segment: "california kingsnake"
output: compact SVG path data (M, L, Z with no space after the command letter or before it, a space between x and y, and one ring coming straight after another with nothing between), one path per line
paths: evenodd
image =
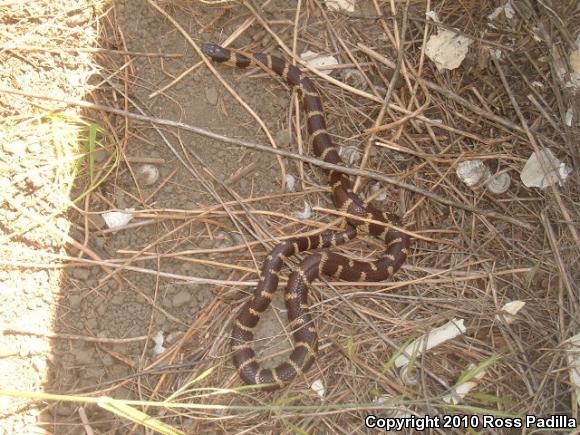
M393 214L379 211L354 193L349 178L336 170L328 170L335 205L339 211L366 219L367 221L348 216L346 230L341 232L327 231L315 236L305 237L293 237L278 245L269 253L263 265L259 282L251 299L244 305L235 321L232 334L232 349L234 353L234 363L241 377L247 384L267 384L264 389L276 389L303 373L312 365L317 349L317 336L307 304L308 290L311 284L320 274L350 281L382 281L394 274L406 259L410 242L408 234L368 221L374 220L402 227L400 218ZM268 307L277 288L284 259L301 252L340 245L366 232L385 240L387 248L385 255L372 262L354 260L332 252L315 253L305 258L291 274L285 292L288 321L293 330L294 348L288 360L272 369L261 368L251 344L254 338L253 331L263 313ZM332 164L343 164L327 131L323 108L315 85L301 70L282 59L261 53L241 54L207 42L201 46L203 53L216 62L244 68L253 65L261 65L273 71L300 91L302 104L306 112L309 137L309 143L317 157Z

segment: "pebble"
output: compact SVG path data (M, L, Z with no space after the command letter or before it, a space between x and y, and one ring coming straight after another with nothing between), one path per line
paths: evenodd
M100 148L96 150L92 153L92 154L96 163L101 163L105 161L110 155L110 154L106 149Z
M108 367L113 365L114 364L114 360L113 359L110 355L106 354L105 354L101 356L101 361L104 366Z
M275 140L277 145L288 145L290 144L292 140L292 136L291 132L287 129L283 129L278 131L275 135Z
M191 292L186 290L182 290L174 296L173 295L172 301L173 307L179 307L183 306L187 304L192 301L192 296Z
M89 329L93 330L98 329L99 325L97 319L93 317L86 319L86 325Z
M105 375L105 369L101 367L95 367L93 368L89 368L85 370L84 371L84 377L89 380L90 380L90 383L95 383L101 380Z
M212 105L216 105L218 100L218 92L216 88L212 86L205 89L205 95L208 102Z
M71 273L72 277L78 280L84 281L88 279L90 275L90 270L87 268L74 268Z
M79 308L81 304L82 300L82 296L80 295L70 295L68 299L69 299L70 308L75 310Z
M95 360L95 354L94 350L90 348L85 348L87 349L78 349L75 353L74 355L77 365L84 366L94 364Z

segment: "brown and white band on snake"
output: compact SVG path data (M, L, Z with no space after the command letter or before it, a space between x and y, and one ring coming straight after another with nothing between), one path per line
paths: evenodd
M311 283L321 275L352 281L382 281L393 275L405 261L410 243L408 234L374 223L365 222L356 217L388 223L402 228L401 219L393 214L381 211L368 204L353 191L350 179L340 172L329 170L328 174L334 202L337 209L354 217L348 217L346 230L341 232L327 231L315 236L291 238L275 247L267 257L262 267L260 279L252 297L242 308L234 323L232 334L232 349L234 353L234 363L242 379L249 384L266 384L265 389L279 388L307 370L312 364L317 351L317 336L308 307L308 289ZM267 309L278 286L280 272L284 259L302 252L341 245L359 234L368 233L386 241L386 252L380 259L370 262L354 260L332 252L319 252L306 257L291 274L285 292L288 321L293 329L294 348L287 361L272 369L260 367L251 344L254 339L254 330L263 312ZM243 68L253 65L261 65L270 69L299 90L303 107L307 116L307 127L314 154L324 161L335 164L343 164L327 132L324 111L315 85L300 69L279 58L260 53L240 54L210 43L202 44L202 52L216 62Z

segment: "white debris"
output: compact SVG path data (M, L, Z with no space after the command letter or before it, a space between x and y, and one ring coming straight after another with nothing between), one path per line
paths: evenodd
M537 81L533 81L532 80L531 85L538 88L543 88L544 86L541 82Z
M400 355L396 358L394 363L395 367L400 368L409 364L410 360L416 358L424 352L458 336L463 334L467 331L464 325L464 319L453 319L440 327L434 329L423 336L418 338L408 345L402 350Z
M300 212L295 213L295 217L302 220L309 219L312 217L312 208L308 202L304 201L304 210Z
M500 14L504 13L505 16L508 20L513 18L515 16L515 12L512 5L511 4L511 0L508 0L504 5L500 6L493 11L492 13L487 16L487 19L491 21L495 20Z
M437 23L441 22L436 11L432 10L425 13L426 18L429 20L429 19Z
M345 161L351 166L355 165L361 161L362 155L361 151L357 147L353 146L341 146L338 152L340 157Z
M151 339L153 340L155 344L153 349L152 350L153 354L156 355L160 354L166 351L166 348L163 346L164 342L164 334L161 330L157 332L157 334Z
M511 0L508 0L504 6L504 13L507 19L510 20L515 16L515 11L511 3Z
M355 10L355 6L356 0L326 0L325 5L331 10L344 10L348 12L354 12Z
M548 148L537 153L534 151L526 163L520 174L521 180L526 187L537 187L543 189L550 185L557 183L561 185L572 171L566 164L557 159Z
M108 228L115 230L129 223L134 217L133 211L134 213L135 209L133 208L128 208L123 211L112 211L103 213L102 216Z
M387 196L387 192L384 190L374 199L377 201L382 201L386 200ZM376 183L372 185L370 189L372 193L375 193L382 189L382 186L379 184L381 183Z
M537 42L543 42L543 38L541 35L542 32L541 31L539 27L535 26L533 27L532 28L532 32L531 32L533 39Z
M317 379L312 383L311 388L314 391L318 394L320 398L324 398L325 394L325 389L321 379Z
M451 70L460 66L468 51L469 46L473 41L469 38L463 36L448 30L443 30L436 35L432 35L426 45L426 54L435 64L440 71L446 69Z
M288 191L293 192L295 191L296 183L296 178L295 176L291 174L287 174L286 177L286 183Z
M569 107L565 114L565 118L564 120L566 125L569 127L573 124L572 123L574 115L574 111L573 107Z
M492 193L497 194L502 194L506 192L510 187L511 181L510 175L506 172L501 173L493 176L486 181L486 186L488 190Z
M449 404L453 404L455 405L461 402L464 397L474 388L478 385L480 380L485 376L486 372L484 369L473 376L469 381L463 382L458 385L454 386L449 394L443 397L443 401ZM476 366L471 363L468 369L473 370Z
M501 318L505 319L506 323L510 324L514 322L517 318L516 316L519 311L524 307L526 303L524 301L516 300L506 303L501 309L501 315L496 315L496 320L501 320Z
M306 64L315 68L323 68L326 70L332 70L331 67L338 64L338 60L334 57L329 55L322 55L309 50L304 52L300 56L306 63Z
M144 164L139 166L136 171L136 175L141 183L145 186L151 186L156 183L159 178L160 174L159 170L156 165L148 164Z
M491 175L490 171L484 163L480 160L467 160L459 163L456 170L457 175L467 186L472 187L476 186L488 179Z
M567 340L568 347L567 352L567 357L570 374L570 383L573 388L572 397L573 395L573 408L576 409L580 406L580 333Z
M404 384L409 386L418 384L420 379L419 376L418 372L413 367L412 371L410 366L406 365L407 366L402 367L400 371L400 375L401 379Z

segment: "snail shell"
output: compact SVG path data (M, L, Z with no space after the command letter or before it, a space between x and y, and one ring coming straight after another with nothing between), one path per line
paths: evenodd
M145 186L150 186L156 183L160 176L159 169L155 165L149 164L144 164L137 168L136 174L140 183Z

